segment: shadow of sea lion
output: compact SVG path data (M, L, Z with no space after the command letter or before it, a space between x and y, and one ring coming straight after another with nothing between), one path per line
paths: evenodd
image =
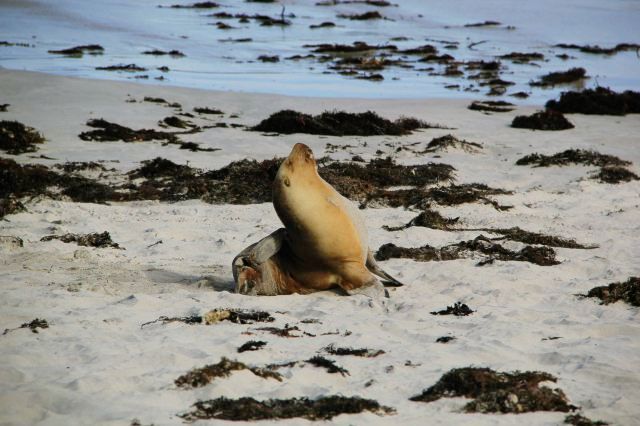
M233 280L222 276L210 275L205 276L189 274L184 274L177 272L161 269L150 269L145 272L149 280L156 284L182 284L186 286L190 286L206 290L223 291L234 292L235 284Z

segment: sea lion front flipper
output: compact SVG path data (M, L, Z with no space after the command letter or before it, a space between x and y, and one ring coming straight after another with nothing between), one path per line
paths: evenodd
M366 266L370 272L374 274L383 279L383 285L391 287L399 287L405 285L396 279L383 270L376 262L372 251L370 249L367 255Z

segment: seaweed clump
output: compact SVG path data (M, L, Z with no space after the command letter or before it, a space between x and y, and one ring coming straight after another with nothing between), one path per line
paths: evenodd
M558 100L550 100L545 104L546 108L565 113L574 113L600 115L625 115L631 113L640 113L640 92L637 92L628 90L621 93L618 93L608 88L600 87L593 89L586 89L579 92L573 91L563 92Z
M447 306L447 308L443 310L430 312L430 314L435 315L446 315L463 316L467 316L475 312L469 306L465 304L460 302L456 302L453 306Z
M575 426L609 426L609 423L599 420L594 421L586 417L579 414L572 414L566 416L563 423Z
M110 234L106 231L101 233L77 234L68 233L63 235L51 235L42 237L40 241L44 241L59 240L65 243L75 242L80 246L84 246L101 248L105 248L109 247L118 249L122 249L118 244L112 241Z
M562 390L538 385L542 382L549 381L556 382L556 378L549 373L541 372L497 372L488 368L481 368L466 367L451 370L443 375L438 382L409 400L424 402L432 402L444 397L465 397L475 399L463 406L463 411L470 413L521 413L539 411L551 411L568 412L577 408L569 403L568 399Z
M342 111L326 111L319 115L313 116L291 110L280 110L250 129L254 131L273 132L284 134L304 133L321 135L342 136L406 135L417 129L424 128L431 128L435 126L414 118L403 118L393 121L378 116L375 112L369 111L362 113L350 113Z
M430 209L426 209L406 224L398 227L390 227L384 224L383 229L390 231L397 231L406 229L413 226L427 227L427 228L443 230L450 230L453 225L457 222L459 218L445 218L438 212Z
M223 397L211 400L195 402L191 411L178 416L190 422L202 419L217 419L237 421L248 421L276 419L304 418L308 420L329 420L341 414L356 414L366 410L380 415L389 414L396 412L392 408L380 405L377 401L358 397L348 397L332 395L321 397L315 400L311 400L307 398L275 399L260 401L247 397L236 399L230 399Z
M176 386L184 389L188 389L202 387L210 383L217 378L224 378L229 376L233 371L248 370L259 377L265 378L272 378L279 381L283 381L281 375L274 371L267 369L247 366L246 364L237 361L233 361L224 357L216 364L211 364L201 368L196 368L177 378L174 382Z
M630 277L627 281L623 282L612 283L606 286L602 286L596 287L590 290L585 297L592 297L599 298L602 304L606 305L621 300L633 306L640 307L640 277Z
M552 72L545 75L541 77L539 81L532 82L528 83L532 86L539 86L543 87L556 85L559 84L563 84L572 83L587 78L585 69L581 67L574 67L567 71L561 72Z
M478 253L488 258L477 265L482 266L496 260L505 261L526 261L541 266L550 266L559 264L555 257L555 252L552 248L544 247L527 246L518 251L511 251L481 235L474 239L438 248L427 245L416 248L409 248L399 247L391 243L384 244L378 250L375 255L376 260L384 261L393 258L406 258L424 262L435 261L447 261L472 257L473 253Z
M423 153L426 153L442 151L447 151L449 148L460 149L467 152L477 152L482 149L482 145L475 142L470 142L463 139L459 139L452 135L450 134L444 136L435 138L430 141Z
M23 323L21 326L11 329L5 329L2 335L5 335L12 331L24 328L29 328L32 332L37 334L39 329L45 329L50 327L46 319L41 319L37 318L27 323Z
M569 149L553 155L546 155L534 153L521 158L516 161L516 165L534 165L534 167L562 166L570 164L592 165L601 167L610 166L625 166L631 164L630 162L611 155L601 154L595 151L576 149Z
M306 361L308 363L317 367L326 368L327 372L331 374L340 373L342 376L349 375L349 372L345 369L339 366L333 361L318 355Z
M130 128L102 119L92 119L87 121L86 125L97 130L88 131L80 133L79 138L85 141L96 141L101 142L114 141L135 142L155 140L162 140L170 142L177 142L177 137L172 133L147 129L134 130Z
M473 101L468 107L469 110L473 110L485 112L509 112L514 110L514 104L509 102L503 101Z
M548 109L544 111L539 111L529 116L524 116L524 115L515 117L512 122L511 127L516 128L522 128L534 130L538 130L551 131L571 129L575 127L574 125L567 120L562 113L555 110L550 110Z
M617 166L605 166L600 169L599 172L592 176L594 179L598 179L601 182L612 184L617 184L623 182L628 182L634 180L640 180L640 177L626 168Z
M0 150L4 151L10 154L15 155L21 154L27 152L33 152L37 150L37 144L42 144L45 140L41 134L33 128L27 126L17 121L10 121L2 120L0 123Z
M351 355L361 357L376 357L386 353L382 350L378 350L363 348L349 348L335 347L334 345L330 345L324 349L330 354L340 356Z
M237 352L240 353L248 351L256 351L260 349L266 345L267 343L263 341L257 341L251 340L238 347Z
M57 54L74 57L82 57L85 52L92 55L99 55L104 52L104 48L97 44L91 44L89 45L82 45L60 50L49 50L48 53Z
M378 190L368 194L364 204L374 201L393 207L405 207L414 206L423 209L428 209L432 201L442 205L456 205L468 203L479 202L491 205L498 210L508 210L513 206L504 206L499 204L495 201L488 198L489 195L507 195L512 193L504 189L492 188L484 184L474 183L468 184L441 186L427 189L421 188L393 190Z

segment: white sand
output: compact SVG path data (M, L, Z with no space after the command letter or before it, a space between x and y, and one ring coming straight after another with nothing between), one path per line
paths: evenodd
M569 116L576 129L558 132L534 132L507 127L514 115L534 112L533 107L490 116L465 109L468 102L446 100L390 101L316 99L214 92L77 79L1 70L0 103L12 104L0 120L15 119L41 130L48 140L37 152L55 160L1 154L20 162L38 162L49 165L66 161L115 160L104 164L126 172L157 156L211 170L246 157L262 159L286 155L294 142L306 142L322 157L326 143L359 145L352 151L370 159L378 148L391 154L399 142L428 142L434 137L450 133L485 146L480 155L450 150L439 158L402 151L396 158L404 164L444 162L457 168L457 183L478 182L515 191L514 195L493 198L514 208L503 213L483 203L437 208L445 216L458 218L466 227L520 227L526 230L573 238L582 243L600 245L594 250L555 249L562 264L546 268L523 262L499 262L483 267L474 266L479 259L423 263L397 259L382 263L387 270L408 285L393 291L386 307L362 297L341 297L329 292L305 296L249 297L231 293L231 258L244 247L281 226L271 205L211 205L195 200L172 204L153 202L87 204L40 199L24 200L28 212L8 216L0 225L0 234L23 238L24 248L0 247L0 330L45 317L51 326L37 335L24 328L0 337L0 424L127 424L136 417L144 424L180 424L182 414L198 399L248 396L261 399L341 394L370 398L397 409L397 415L381 417L368 413L335 417L334 424L559 424L565 413L506 415L462 414L463 399L445 399L428 404L408 401L453 367L484 366L503 371L540 369L558 377L557 384L587 417L624 425L638 424L640 413L640 330L638 310L621 302L606 306L574 294L640 274L640 182L607 185L587 178L596 169L579 166L540 168L515 166L516 159L533 152L552 154L570 148L592 149L634 162L630 169L640 174L640 116L614 117ZM252 125L283 107L315 114L325 109L373 110L389 118L408 115L458 128L454 130L426 130L407 137L338 138L301 135L269 137L239 129L211 129L184 139L223 150L194 153L153 142L135 144L84 142L77 138L88 118L99 117L136 128L151 127L173 110L150 103L125 103L128 95L139 100L148 95L182 103L186 112L195 106L218 107L227 113L221 121ZM193 391L176 389L172 381L192 368L218 362L224 356L254 365L308 359L329 344L383 349L387 354L374 358L328 356L351 373L345 377L310 366L283 369L284 381L266 380L242 371ZM364 209L373 249L389 241L401 246L442 245L474 238L478 232L447 232L423 228L387 233L380 226L404 224L418 213L389 207ZM223 323L212 326L177 324L139 326L160 316L200 314L219 306L271 311L275 326L294 325L318 337L284 338L253 330L261 325ZM104 232L127 250L85 248L57 241L39 242L47 234ZM466 317L434 316L428 313L463 301L478 312ZM269 342L261 351L236 353L236 347L251 339ZM437 337L453 334L457 339L447 344L434 343ZM321 324L299 324L299 320L317 318ZM330 156L341 160L351 156L341 151ZM294 419L283 424L307 424L306 420ZM320 335L338 329L341 335Z

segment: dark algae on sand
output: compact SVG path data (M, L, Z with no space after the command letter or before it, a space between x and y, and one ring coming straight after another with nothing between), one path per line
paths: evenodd
M384 261L393 258L406 258L422 262L437 261L444 261L471 258L476 254L484 255L485 259L477 265L480 266L492 263L496 260L503 261L526 261L541 266L552 266L560 263L556 259L554 250L549 247L527 246L518 251L510 250L480 234L475 239L452 244L439 248L428 245L416 248L399 247L391 243L384 244L378 250L375 255L376 260Z
M178 415L185 420L191 422L202 419L217 419L237 421L253 421L257 420L303 418L310 420L329 420L336 416L343 414L356 414L365 411L369 411L379 415L392 414L396 411L391 408L380 405L377 401L358 397L333 396L324 396L314 400L305 397L286 399L272 399L261 401L246 397L237 399L230 399L223 397L206 401L200 401L194 404L192 411Z
M616 184L640 179L640 177L625 167L632 165L630 161L623 160L615 156L604 154L589 150L573 149L569 149L562 152L551 155L545 155L534 153L521 158L516 161L516 165L532 165L536 167L564 166L571 164L576 164L597 166L600 168L598 172L591 175L591 179L596 179L603 183Z
M19 329L26 328L30 329L34 333L39 333L37 329L45 329L50 327L46 319L35 318L35 319L27 323L24 323L18 327L10 329L4 329L3 336L11 332Z
M321 114L314 116L291 110L280 110L250 129L254 131L272 132L284 134L303 133L320 135L343 136L406 135L417 129L438 127L414 118L403 117L393 121L378 116L375 112L369 111L362 113L350 113L342 111L326 111Z
M424 390L421 394L411 397L411 401L428 402L436 401L441 398L464 397L474 399L462 408L465 413L511 413L515 414L539 411L553 411L568 412L577 408L569 403L568 399L562 390L538 385L542 382L547 381L556 382L556 378L549 373L541 372L497 372L488 368L481 368L468 367L453 369L443 375L436 384Z
M251 367L241 362L235 361L223 357L217 364L211 364L201 368L196 368L177 378L174 382L177 387L184 389L188 389L206 386L217 378L224 378L230 376L233 371L248 370L257 376L265 379L270 378L274 379L278 381L282 381L281 375L274 371L264 368Z
M63 235L51 235L43 237L39 240L44 242L54 240L59 240L65 243L70 243L74 242L80 246L84 246L102 248L112 248L121 249L118 243L113 242L110 235L107 231L101 233L79 234L68 233Z
M37 145L45 142L44 137L36 130L17 121L12 121L2 120L0 123L0 150L4 151L10 154L16 155L28 152L33 152L38 149Z
M592 289L585 295L585 297L596 298L600 299L602 304L607 305L621 300L633 306L640 307L640 277L630 277L627 281L614 283L604 286L599 286Z
M548 110L540 111L528 116L521 115L514 118L510 127L535 130L552 131L571 129L575 127L561 112L547 109Z
M559 100L551 100L546 103L546 108L564 113L574 113L600 115L624 115L632 113L640 113L640 92L637 92L628 90L621 93L618 93L608 88L600 87L593 89L587 89L579 92L571 91L561 93Z

